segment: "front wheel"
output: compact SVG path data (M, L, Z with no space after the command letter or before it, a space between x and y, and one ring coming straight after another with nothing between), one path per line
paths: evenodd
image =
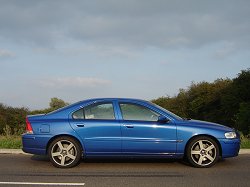
M220 153L219 154L219 149L218 145L212 138L204 136L194 138L188 145L187 150L187 157L190 164L195 167L204 168L210 167L212 166L218 161Z
M68 168L73 167L77 165L81 159L81 154L82 156L81 149L81 148L78 142L74 139L70 137L64 136L65 137L61 137L57 138L53 141L51 143L48 150L48 153L50 160L55 167L64 168Z

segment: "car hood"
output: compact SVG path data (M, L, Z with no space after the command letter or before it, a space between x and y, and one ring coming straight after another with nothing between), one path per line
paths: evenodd
M195 126L202 128L207 128L219 130L228 131L232 131L233 129L229 127L219 124L205 121L197 120L188 120L188 125Z

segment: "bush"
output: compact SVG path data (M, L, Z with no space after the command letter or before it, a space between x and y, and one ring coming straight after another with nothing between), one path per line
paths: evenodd
M241 148L250 148L250 137L249 139L250 135L250 134L248 135L244 135L241 131L240 135L241 139Z
M51 98L50 107L43 110L39 110L31 111L26 108L18 108L7 106L3 104L0 103L0 135L9 136L16 135L14 136L20 135L25 132L25 128L26 124L25 120L27 115L30 114L47 113L57 109L61 107L63 107L69 104L58 98Z

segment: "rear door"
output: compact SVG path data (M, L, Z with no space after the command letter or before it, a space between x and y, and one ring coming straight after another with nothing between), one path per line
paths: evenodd
M122 136L122 150L124 154L141 155L161 155L174 154L176 151L176 127L175 123L170 121L163 124L158 122L158 118L160 114L147 107L137 103L125 102L120 102L119 105L120 111L122 118L121 122Z
M118 120L116 120L116 114L114 108L113 102L98 102L85 107L73 113L72 118L70 121L72 127L78 134L82 139L84 143L84 149L85 154L90 155L113 155L121 153L121 133L120 124Z

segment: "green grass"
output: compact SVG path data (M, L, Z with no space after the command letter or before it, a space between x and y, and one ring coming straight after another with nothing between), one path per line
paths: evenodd
M22 146L21 140L21 136L2 136L1 134L0 139L0 149L20 149ZM241 148L244 149L250 149L250 139L249 139L245 137L241 137Z
M247 149L250 149L250 139L246 138L241 138L241 148L245 149L243 148Z
M0 149L20 149L22 146L21 140L21 136L0 136Z

